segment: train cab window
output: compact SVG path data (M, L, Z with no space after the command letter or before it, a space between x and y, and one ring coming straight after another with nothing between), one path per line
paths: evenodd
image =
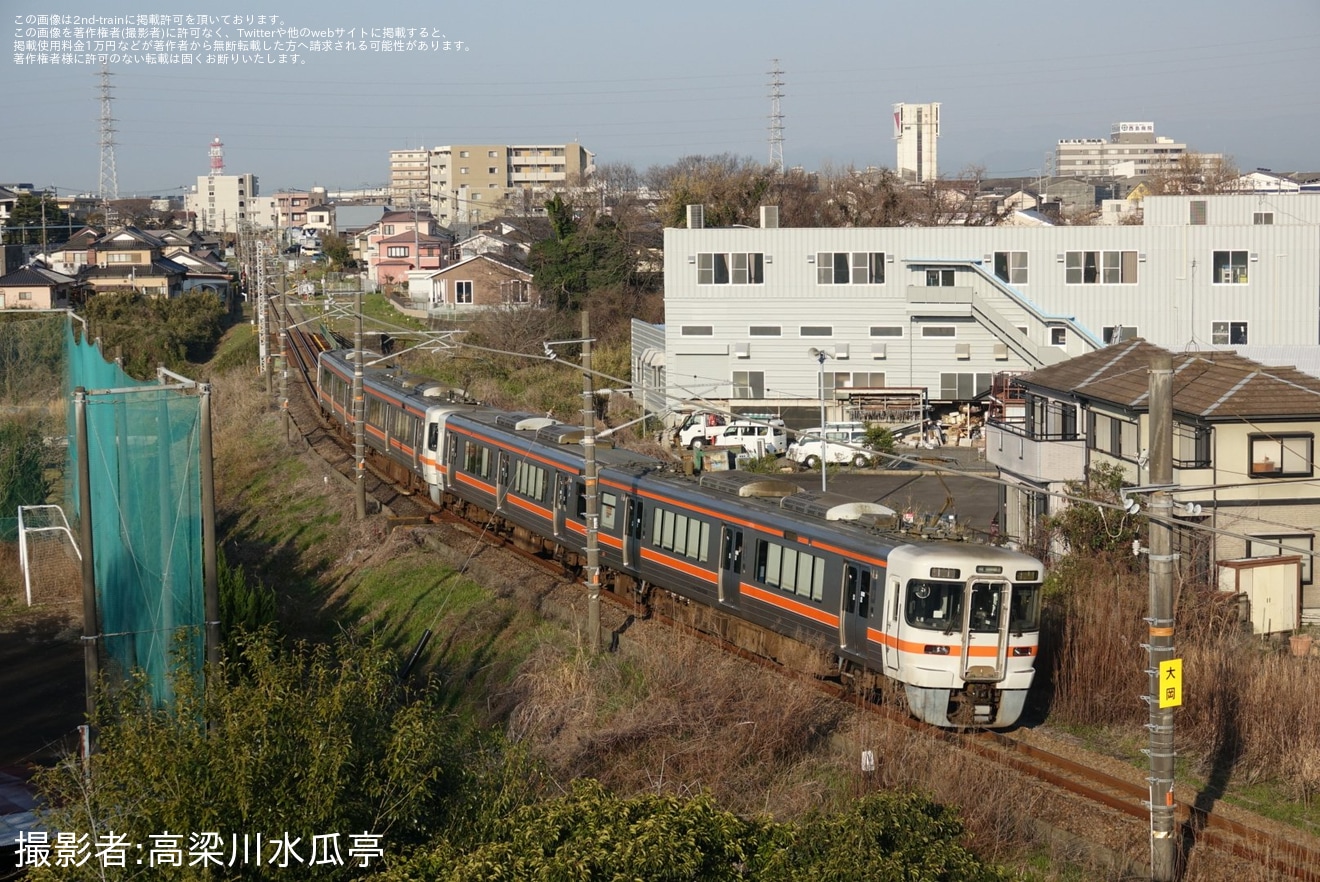
M464 470L473 475L487 479L490 475L491 461L490 450L468 439L465 444Z
M1010 604L1010 613L1009 630L1014 633L1040 630L1040 606L1041 586L1036 584L1014 584L1012 588L1012 600Z
M924 580L913 580L908 583L907 601L905 611L907 623L918 628L946 631L961 627L962 599L965 585L960 582L940 582Z

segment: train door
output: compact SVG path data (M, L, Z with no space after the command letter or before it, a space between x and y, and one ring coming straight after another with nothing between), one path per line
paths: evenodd
M867 628L872 600L872 572L870 568L851 563L845 563L843 589L841 593L840 638L841 647L858 658L865 658L867 651Z
M892 677L896 677L899 669L899 655L897 647L901 622L901 581L897 578L889 578L889 587L888 610L883 615L883 663L885 672Z
M979 682L999 682L1005 677L1010 615L1009 611L1012 586L1007 580L978 576L966 584L962 620L962 675L965 680Z
M443 486L443 478L440 469L440 416L429 412L422 426L423 439L420 448L419 456L423 481L427 487L432 501L436 503L440 503Z
M743 530L726 524L722 526L721 552L718 579L718 595L720 603L738 606L742 568Z
M558 473L556 477L556 484L554 493L553 514L553 528L554 536L557 540L562 539L565 528L565 518L569 505L572 486L572 477L566 474Z
M623 546L623 560L625 567L636 569L640 563L641 544L644 538L644 528L643 523L644 505L641 499L630 496L626 502L626 522Z
M497 511L503 510L509 482L510 461L509 454L501 449L498 453L498 460L496 476L495 506Z

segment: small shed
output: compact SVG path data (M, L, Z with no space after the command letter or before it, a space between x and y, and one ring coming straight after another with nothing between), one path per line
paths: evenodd
M1283 555L1218 561L1220 590L1241 596L1254 634L1266 635L1297 630L1301 623L1301 594L1302 572L1300 555Z

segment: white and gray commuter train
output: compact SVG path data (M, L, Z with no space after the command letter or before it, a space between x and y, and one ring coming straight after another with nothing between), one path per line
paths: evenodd
M742 472L714 472L695 479L656 459L601 444L598 449L598 538L603 588L648 599L657 590L700 612L702 625L746 648L781 659L800 656L804 646L861 690L900 685L912 714L936 726L1008 727L1020 720L1036 667L1044 564L1017 551L969 542L915 539L895 530L876 505L801 490L788 482ZM587 528L582 428L539 416L505 412L451 398L441 384L387 366L364 368L364 438L395 479L531 549L577 567L584 563ZM346 431L351 422L352 350L320 353L316 394L324 414Z

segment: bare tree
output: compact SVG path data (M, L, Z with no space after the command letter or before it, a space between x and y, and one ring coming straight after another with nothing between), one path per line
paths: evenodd
M1229 157L1197 153L1186 153L1179 157L1172 168L1157 171L1151 175L1147 185L1152 195L1202 195L1237 192L1241 172Z

